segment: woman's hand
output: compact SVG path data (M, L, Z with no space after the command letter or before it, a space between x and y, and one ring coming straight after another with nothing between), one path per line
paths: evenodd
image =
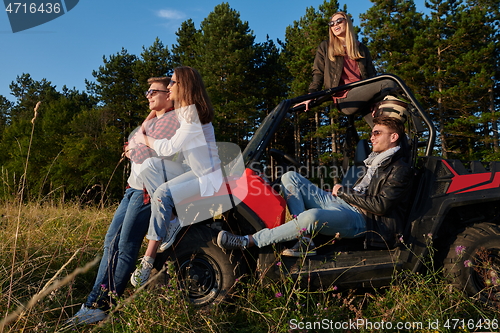
M146 135L140 132L137 132L135 136L134 134L133 140L136 145L142 144L146 145L147 137Z
M293 106L296 107L301 105L305 105L305 111L308 111L309 109L309 103L313 100L309 100L302 102L295 105Z
M152 110L143 123L144 123L156 117L156 111Z
M143 144L151 148L153 147L154 143L156 140L153 138L143 134L142 133L138 133L138 135L134 136L134 140L137 145L142 143Z

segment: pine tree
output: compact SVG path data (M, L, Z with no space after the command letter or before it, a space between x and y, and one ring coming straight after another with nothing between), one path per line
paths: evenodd
M135 70L138 60L137 56L129 54L126 50L122 48L121 52L110 56L108 60L104 55L103 59L104 65L99 67L99 70L94 70L92 74L95 78L96 82L86 81L88 91L99 100L102 107L107 109L106 113L112 118L115 126L120 129L124 142L128 134L144 119L144 95L138 92L138 88L140 84L135 74Z
M414 48L415 40L424 28L425 23L423 18L423 14L416 11L416 7L413 0L372 0L373 6L367 10L366 14L361 14L363 33L363 41L369 48L378 73L389 73L397 75L413 88L412 83L422 79L418 58L419 54L414 52Z
M24 197L41 198L48 193L54 194L54 186L63 189L59 193L64 191L64 184L60 183L55 172L65 152L63 148L66 137L72 133L68 125L83 109L92 107L96 104L95 100L86 94L73 90L68 90L65 86L60 93L45 79L38 81L33 80L29 74L22 74L10 85L12 93L17 99L15 104L10 103L8 121L2 135L2 139L0 143L0 163L8 176L5 179L9 187L18 190L14 184L18 184L26 169L25 178ZM41 102L35 115L34 108L37 102Z
M40 168L51 155L45 153L46 146L44 140L45 136L40 125L44 117L50 103L58 99L60 95L51 83L45 79L38 81L33 80L29 74L23 74L17 77L15 81L11 83L10 88L13 96L17 99L9 111L9 121L2 134L2 139L0 142L0 163L15 179L9 179L9 181L19 184L22 179L25 183L24 192L27 198L30 193L36 192L35 185L36 181L41 178ZM38 102L42 102L37 111L36 120L34 110ZM21 188L15 188L16 191Z
M65 193L72 198L77 198L83 202L104 204L108 198L117 199L123 194L124 182L124 170L120 167L120 163L127 163L121 158L122 148L122 134L119 128L113 125L113 118L106 108L95 108L83 109L68 125L71 130L71 134L66 136L63 143L63 149L64 153L59 162L54 169L54 173L57 180L53 181L54 185L65 186Z
M265 111L270 111L284 99L288 90L288 84L291 79L290 75L283 60L280 50L273 40L270 40L268 35L267 39L264 43L259 43L254 46L255 50L255 78L259 93L259 109L263 110L263 115L268 113Z
M498 76L495 81L495 73L498 73L499 61L500 4L500 0L469 0L464 2L457 26L459 31L458 36L464 36L459 42L463 43L463 61L456 62L455 69L465 77L458 87L450 92L451 98L456 104L455 106L460 110L461 118L449 125L459 128L461 122L474 124L468 132L463 131L453 145L460 155L470 159L498 160L500 156L498 125L498 100L495 104L494 96L495 86L498 85ZM467 141L469 149L462 149Z
M177 39L177 44L172 46L172 59L173 67L184 66L194 66L194 63L196 55L193 48L193 44L196 39L199 32L195 27L194 23L191 18L181 24L181 26L176 33Z
M156 38L153 44L149 48L144 47L139 59L135 62L133 70L134 75L137 85L131 90L138 96L140 96L139 100L144 100L143 111L144 117L146 116L145 112L147 109L147 99L143 99L144 93L150 85L146 82L149 78L154 77L168 76L172 74L172 62L170 53L167 47L163 44L159 38Z
M3 132L3 131L10 121L10 116L11 108L12 108L14 104L9 100L2 95L0 95L0 139Z
M416 47L426 46L426 52L422 53L424 77L429 94L423 96L427 106L437 124L441 152L445 158L475 159L475 152L481 152L478 156L484 154L484 150L477 143L477 136L484 136L484 131L478 128L478 121L482 116L486 108L482 107L480 101L489 96L488 88L492 86L491 78L494 72L494 65L491 61L494 57L494 47L491 41L491 30L488 26L487 8L479 6L469 6L467 2L434 0L429 3L431 11L431 16L426 33L434 38L425 40L423 35L417 40Z
M480 158L491 148L488 138L490 132L494 133L494 147L498 145L495 115L493 104L490 97L494 85L495 51L495 19L498 23L498 0L488 1L454 1L431 0L426 3L432 14L425 17L416 11L413 1L383 1L372 1L376 4L363 16L364 34L367 38L373 57L380 67L403 78L420 100L435 122L439 135L439 149L444 157L469 159Z
M198 34L189 29L188 35L181 34L177 36L189 38L189 30L195 37L190 44L192 48L186 49L182 47L189 44L187 39L181 39L179 45L173 47L175 59L190 59L183 64L191 65L199 71L203 78L215 110L215 117L214 124L217 140L235 142L243 148L248 139L248 133L253 129L254 119L257 115L256 109L259 102L255 70L255 58L254 37L251 33L247 22L242 22L239 13L233 9L226 2L216 6L213 11L202 22Z

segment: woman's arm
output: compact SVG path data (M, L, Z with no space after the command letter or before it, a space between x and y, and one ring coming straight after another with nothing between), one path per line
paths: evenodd
M328 59L328 41L323 41L318 47L316 53L313 65L312 76L312 81L309 87L309 93L320 91L323 85L324 79L324 73L325 63Z

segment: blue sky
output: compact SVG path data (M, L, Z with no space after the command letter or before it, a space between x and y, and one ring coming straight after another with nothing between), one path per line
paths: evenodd
M81 0L72 10L54 20L28 30L13 34L6 11L0 12L0 39L2 43L0 54L0 94L13 101L9 86L11 82L24 73L29 73L34 80L48 79L59 92L64 85L81 91L85 90L85 79L93 81L92 71L98 69L103 63L103 56L107 57L121 51L122 47L132 54L139 55L144 47L150 47L157 36L169 48L177 42L175 33L183 21L191 18L198 29L200 23L216 6L225 1L205 0L170 1L148 0L125 1L113 0L95 1ZM274 40L279 39L284 40L285 28L304 15L307 7L317 8L324 0L226 0L232 8L239 12L242 20L248 22L258 42L265 41L267 35ZM340 6L347 4L347 10L354 16L354 25L360 25L359 14L364 12L373 5L370 0L357 0L345 1L339 0ZM423 0L416 0L417 10L424 11Z

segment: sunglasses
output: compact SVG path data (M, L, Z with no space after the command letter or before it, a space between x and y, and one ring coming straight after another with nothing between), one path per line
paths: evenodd
M377 130L374 130L376 131L372 131L370 137L377 137L382 134L387 133L385 132ZM387 134L391 134L393 133L389 133Z
M335 20L331 20L333 21L328 22L328 26L330 27L338 25L345 21L346 21L346 19L342 17Z
M147 91L146 90L145 95L146 97L151 96L149 95L153 96L158 92L163 92L170 93L170 90L161 90L151 89Z
M170 80L170 82L168 86L169 86L169 87L174 85L175 84L180 82L178 81Z

